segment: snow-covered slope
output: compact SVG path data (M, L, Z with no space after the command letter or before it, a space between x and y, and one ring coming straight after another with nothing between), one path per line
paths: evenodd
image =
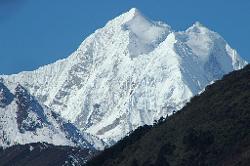
M15 88L11 90L4 85L4 80L0 80L0 85L0 147L8 147L17 144L26 144L30 143L43 142L50 143L54 145L81 146L80 147L91 150L98 148L98 145L93 145L93 138L89 134L85 134L81 132L71 123L66 121L62 118L56 113L41 105L34 97L30 95L26 89L19 84L11 84L10 88ZM98 140L94 141L98 143Z
M142 125L147 124L152 124L154 120L172 113L173 111L178 110L194 95L198 93L207 86L210 82L220 78L225 74L233 70L241 69L246 63L226 42L221 36L205 27L199 23L196 23L185 31L175 32L165 23L152 21L144 17L138 10L133 8L129 11L108 22L103 28L99 29L85 39L78 49L67 58L46 66L40 68L36 70L3 77L7 82L19 82L26 88L44 104L75 124L80 129L96 136L111 144L123 137L129 132Z

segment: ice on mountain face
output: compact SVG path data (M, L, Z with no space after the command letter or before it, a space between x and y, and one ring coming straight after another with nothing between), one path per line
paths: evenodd
M137 55L144 54L151 52L160 43L164 40L169 33L171 28L167 25L159 22L153 22L147 19L136 9L132 9L126 14L131 15L132 15L131 20L128 21L122 25L122 26L125 31L129 31L130 35L130 41L128 47L130 48L128 48L132 57Z
M218 79L222 77L226 73L231 71L240 69L246 65L246 61L242 60L235 50L231 49L224 39L217 33L212 31L205 27L201 23L197 22L189 28L184 32L177 32L177 37L182 46L178 46L181 48L186 47L191 52L190 57L187 61L195 57L198 63L197 65L202 66L202 70L207 74L207 76L210 80L214 79ZM189 53L182 52L183 55L189 55Z
M151 124L162 116L171 115L173 111L181 109L184 105L192 96L197 94L205 88L211 82L220 78L225 74L233 70L237 70L243 67L247 64L226 42L220 35L214 32L197 22L185 31L179 32L172 31L170 27L164 23L152 21L146 18L136 9L131 10L108 22L105 26L86 38L76 51L67 58L30 72L23 72L15 75L3 76L7 85L19 82L26 88L40 101L51 109L72 122L81 130L95 136L98 139L90 141L98 144L102 144L101 139L111 144L119 140L132 130L144 124Z

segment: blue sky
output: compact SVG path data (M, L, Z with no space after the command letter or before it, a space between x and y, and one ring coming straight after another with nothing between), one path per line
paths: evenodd
M74 51L84 39L98 28L104 26L106 22L133 7L137 8L146 16L154 20L160 20L166 22L175 30L183 30L192 25L195 21L199 21L206 26L222 35L229 43L234 48L238 51L243 58L250 61L250 0L206 0L138 0L66 0L0 0L0 74L7 74L16 73L25 70L32 70L38 68L39 66L51 63L58 59L67 57L70 53Z

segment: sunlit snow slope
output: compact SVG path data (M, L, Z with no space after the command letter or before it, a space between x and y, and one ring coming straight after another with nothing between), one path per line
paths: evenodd
M231 71L240 69L247 64L226 42L219 34L208 29L199 23L196 23L185 31L175 32L165 23L152 21L142 15L138 10L133 8L129 11L108 22L103 28L99 29L85 39L78 49L67 58L46 66L40 68L36 70L3 77L6 82L18 82L28 89L31 94L37 97L39 101L58 113L63 117L71 121L80 129L96 136L111 144L123 137L129 132L142 125L147 124L152 124L152 122L162 116L170 115L173 111L178 110L194 95L200 92L207 85L213 81L220 78L225 74Z

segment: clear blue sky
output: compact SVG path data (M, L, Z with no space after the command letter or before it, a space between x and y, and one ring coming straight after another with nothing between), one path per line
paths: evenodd
M84 39L98 28L104 26L106 22L133 7L137 8L148 17L154 20L160 20L170 24L174 30L183 30L192 25L195 21L199 21L206 26L222 35L229 43L232 47L237 49L241 56L250 62L250 0L155 0L63 0L0 0L0 74L7 74L16 73L25 70L32 70L37 68L42 65L54 62L58 59L66 57L77 48Z

